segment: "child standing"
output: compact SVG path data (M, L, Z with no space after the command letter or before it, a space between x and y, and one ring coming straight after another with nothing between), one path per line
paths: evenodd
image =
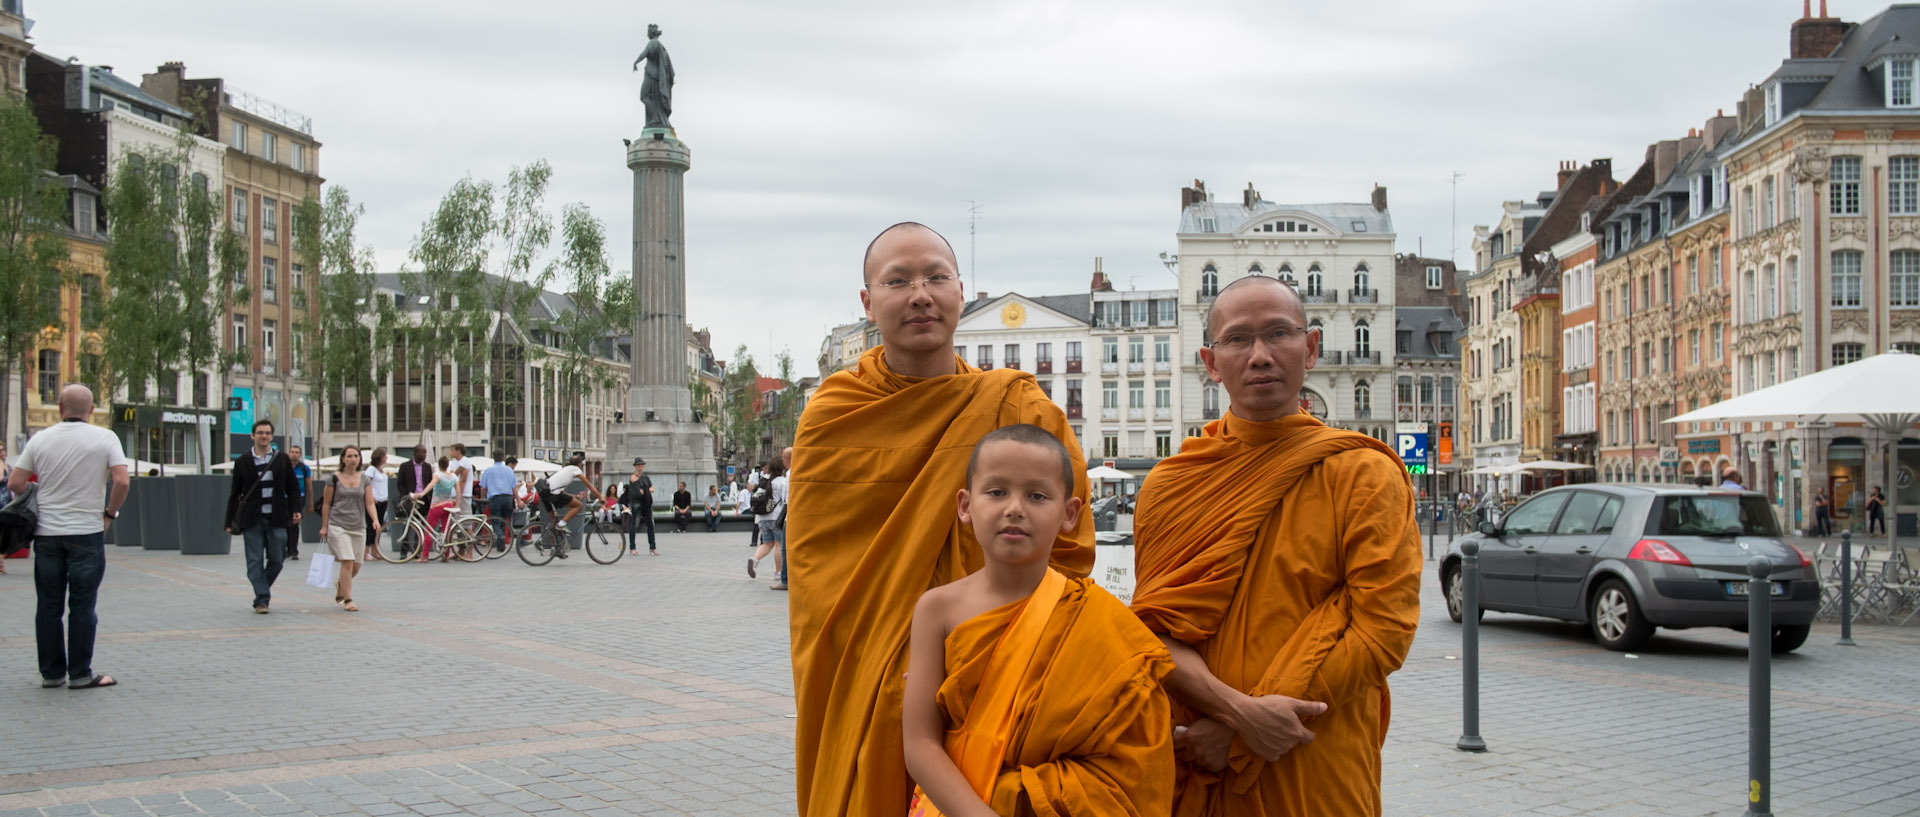
M971 453L966 488L958 493L960 522L971 529L985 558L982 570L924 593L914 610L903 712L903 747L907 769L918 784L909 814L978 817L1034 812L1081 815L1164 814L1171 809L1174 769L1169 702L1159 682L1173 668L1167 650L1123 604L1088 579L1069 579L1048 567L1055 538L1074 529L1080 511L1071 458L1059 440L1037 425L1003 426L984 436Z

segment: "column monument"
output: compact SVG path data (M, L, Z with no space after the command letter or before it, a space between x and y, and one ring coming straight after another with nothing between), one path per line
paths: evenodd
M670 504L675 481L684 480L697 500L718 480L711 430L696 418L690 397L685 308L684 174L690 167L690 149L677 138L669 120L674 73L657 25L648 25L649 42L634 64L636 72L646 62L641 94L647 121L639 139L628 141L626 163L633 175L632 270L638 313L632 341L632 386L624 419L609 431L607 474L623 473L634 458L645 458L658 505Z

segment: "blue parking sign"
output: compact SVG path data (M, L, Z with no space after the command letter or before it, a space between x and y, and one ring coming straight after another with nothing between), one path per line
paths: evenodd
M1396 451L1405 463L1425 463L1428 457L1427 453L1428 437L1427 433L1398 433L1396 443Z

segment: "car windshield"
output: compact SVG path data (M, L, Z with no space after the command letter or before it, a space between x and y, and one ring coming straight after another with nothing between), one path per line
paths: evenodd
M1654 533L1665 535L1729 536L1739 535L1776 537L1780 534L1773 515L1764 498L1758 496L1727 494L1724 495L1670 496L1663 498Z

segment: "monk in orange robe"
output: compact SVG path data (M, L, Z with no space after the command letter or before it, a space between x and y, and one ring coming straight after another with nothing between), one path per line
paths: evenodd
M1081 500L1070 494L1076 468L1060 440L1035 425L1016 425L994 430L976 446L958 502L960 524L970 527L986 558L982 570L924 593L914 611L903 719L904 759L918 786L910 817L992 817L996 815L1163 815L1170 809L1174 774L1169 704L1158 680L1173 668L1166 649L1121 603L1089 579L1068 579L1047 565L1056 537L1077 527Z
M884 343L864 354L855 370L828 376L804 410L796 436L788 521L790 620L797 716L796 735L797 796L801 816L898 815L907 807L912 787L902 756L900 715L912 609L922 592L972 573L983 565L979 544L951 512L973 445L994 428L1025 422L1038 425L1066 442L1077 469L1073 495L1087 499L1084 462L1063 411L1040 390L1029 374L1013 370L977 371L955 356L951 339L964 305L954 254L940 235L918 224L902 224L882 232L868 249L861 300ZM1083 506L1075 533L1060 536L1052 549L1052 566L1070 577L1085 577L1093 561L1091 513Z
M1419 618L1419 554L1412 491L1401 462L1387 446L1363 434L1330 428L1298 409L1299 390L1319 351L1296 292L1272 278L1248 277L1222 289L1208 316L1214 342L1202 355L1210 377L1228 390L1230 412L1157 466L1141 487L1135 524L1137 577L1133 610L1169 647L1177 667L1165 682L1174 701L1179 762L1175 815L1380 815L1380 752L1390 715L1387 676L1402 665Z

